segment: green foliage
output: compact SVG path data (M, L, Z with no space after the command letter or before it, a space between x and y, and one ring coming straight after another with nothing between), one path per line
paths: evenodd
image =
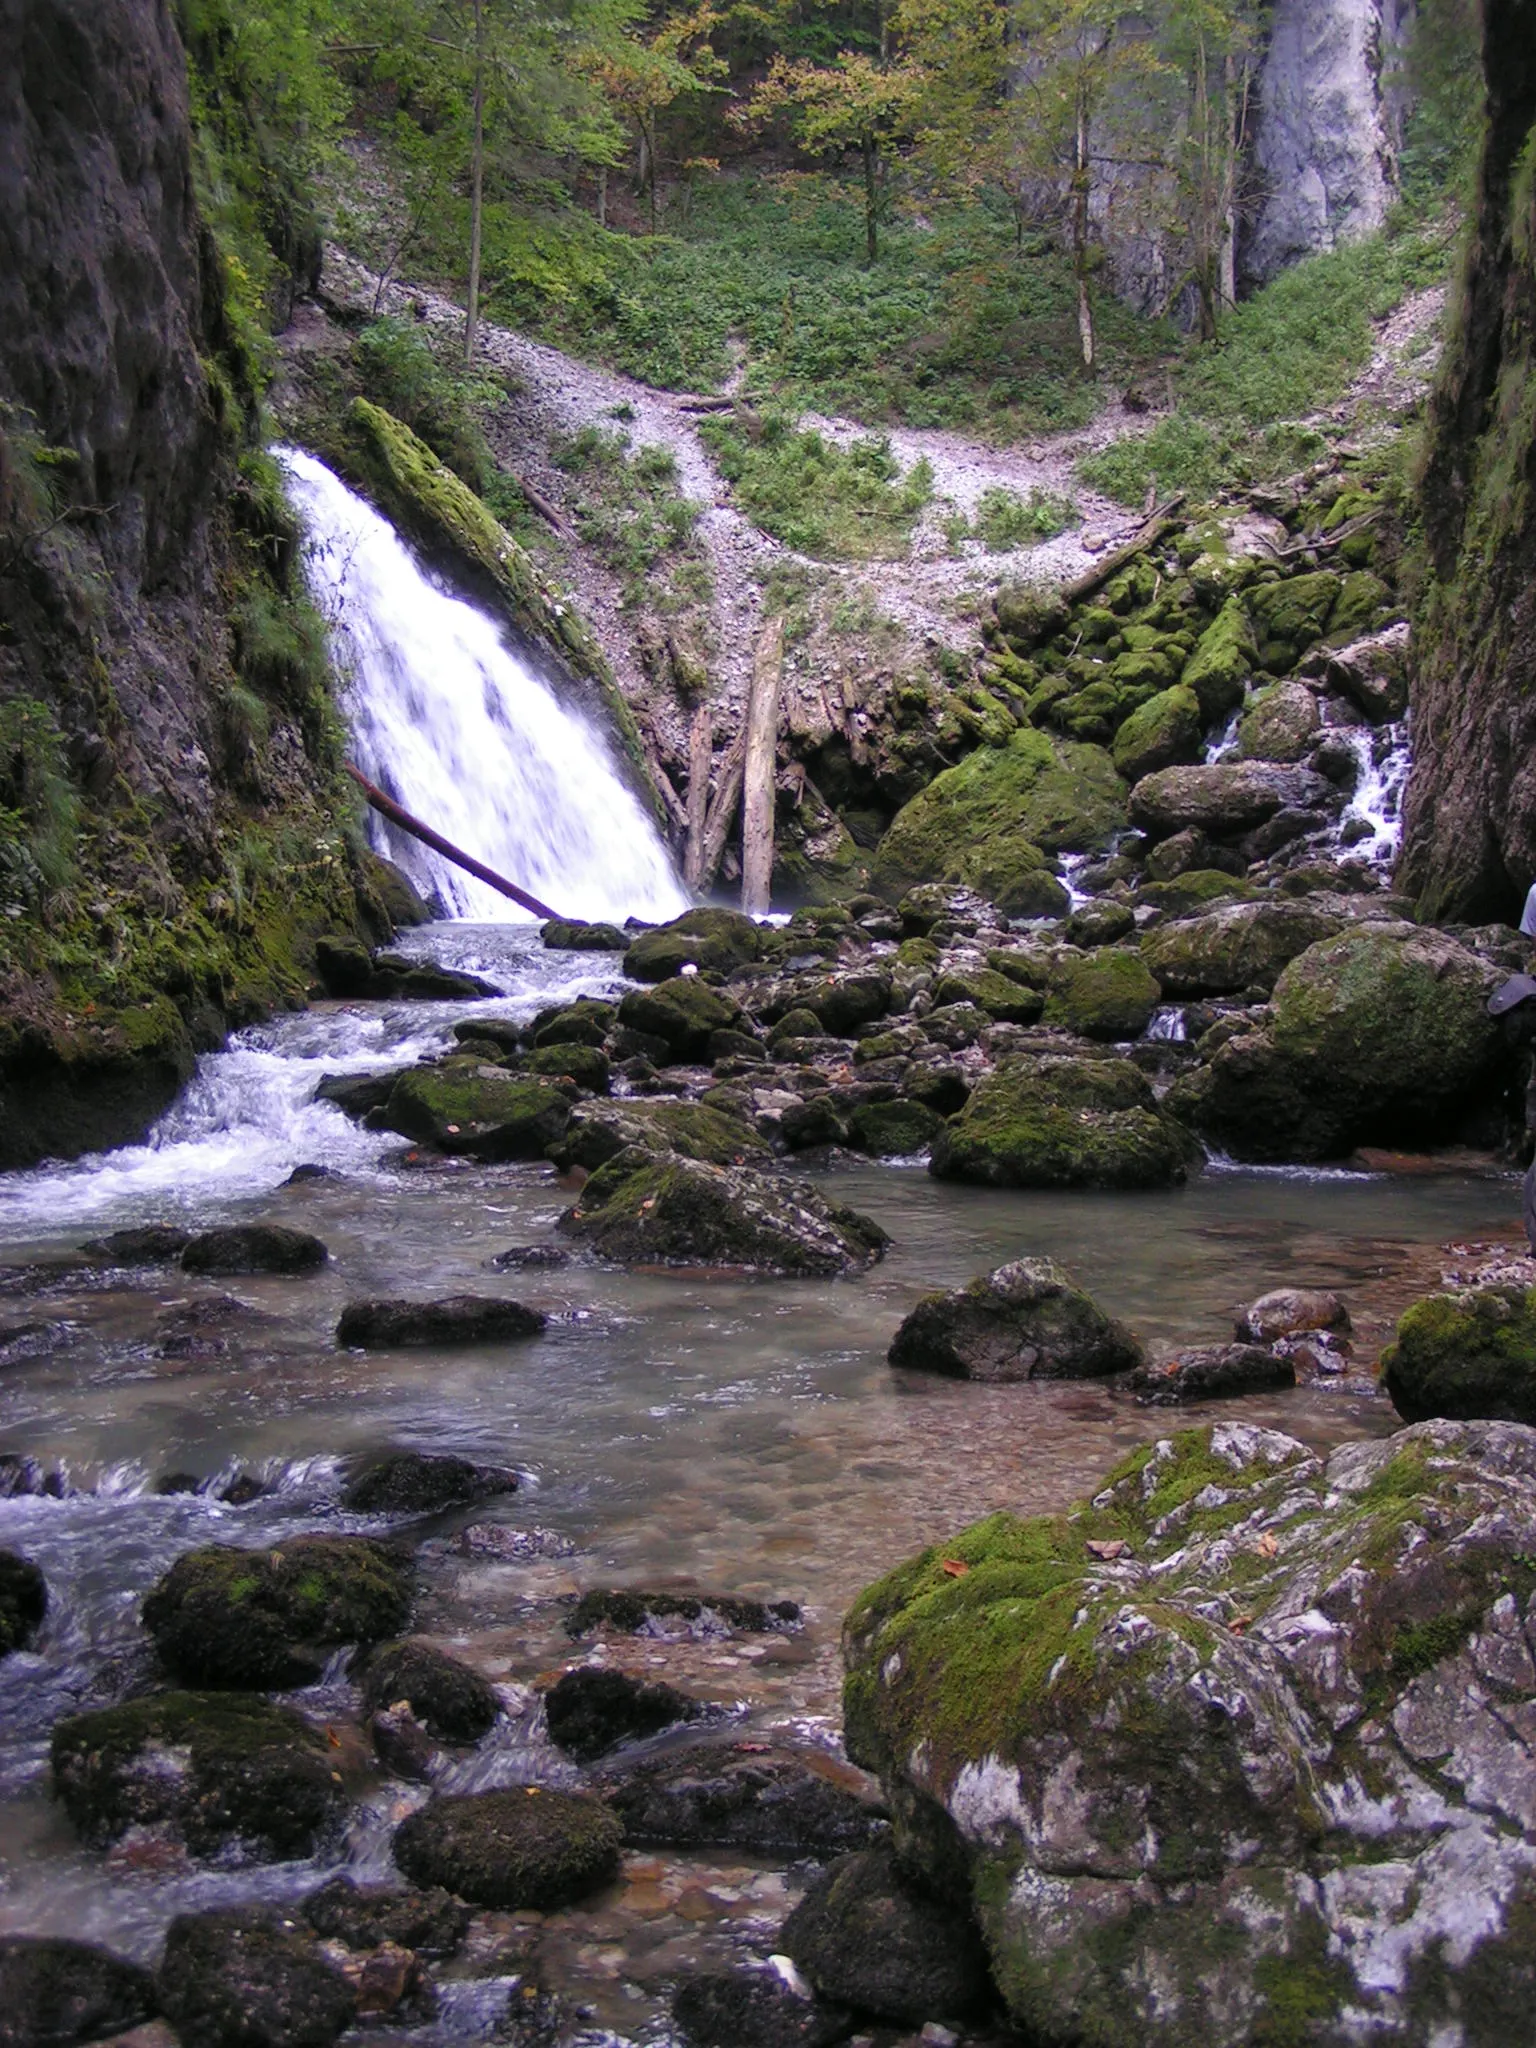
M973 531L990 552L998 553L1052 538L1077 523L1080 515L1073 499L1034 487L1025 499L1003 487L993 486L983 492L974 514Z
M1480 60L1478 11L1474 0L1419 0L1406 53L1397 76L1390 81L1406 94L1407 110L1400 162L1401 189L1409 203L1423 208L1470 190L1482 128L1483 85Z
M869 436L839 447L814 430L800 430L789 416L776 412L760 416L746 414L707 420L699 429L747 514L766 531L797 551L824 558L895 559L906 553L913 521L932 495L932 473L926 461L919 461L903 476L886 438Z
M364 393L406 423L471 488L484 495L494 479L495 466L477 417L477 407L501 394L465 374L461 368L440 358L419 326L397 318L381 318L364 327L354 343L354 356Z
M15 918L29 911L55 913L76 872L81 805L69 775L63 740L50 707L33 699L17 699L0 706L0 914Z
M1221 482L1233 454L1231 440L1200 421L1176 413L1159 422L1148 434L1124 437L1081 459L1076 472L1084 483L1123 504L1140 505L1153 485L1160 490L1184 490L1197 497L1210 495Z
M663 564L689 554L696 574L673 590L674 597L696 599L702 592L703 557L693 544L700 507L678 491L676 460L664 446L643 445L631 453L627 434L590 425L551 449L556 466L581 480L574 511L580 535L624 581L626 603L637 604L643 595L657 600L656 571Z

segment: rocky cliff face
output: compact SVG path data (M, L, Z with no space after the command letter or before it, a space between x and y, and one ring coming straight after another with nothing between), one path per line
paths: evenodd
M219 254L194 194L185 60L169 0L0 0L0 503L0 1166L122 1140L141 1130L230 1020L302 992L293 953L305 930L355 921L366 857L353 852L333 785L335 741L318 626L289 582L295 539L272 474L248 443L256 393L251 357L231 331Z
M1415 764L1407 799L1403 880L1430 916L1513 920L1536 871L1536 9L1529 0L1485 0L1483 35L1488 117L1476 205L1453 336L1434 401L1422 490L1427 582L1415 644L1413 702Z

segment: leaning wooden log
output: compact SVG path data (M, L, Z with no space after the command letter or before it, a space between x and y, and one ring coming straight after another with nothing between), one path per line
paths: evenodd
M392 823L448 860L544 920L559 919L561 914L460 849L411 814L369 780L352 763L346 762L346 771L359 786L370 806Z
M1060 587L1060 596L1069 607L1094 594L1122 568L1185 522L1172 516L1184 501L1185 493L1180 493L1155 509L1132 538L1078 578Z
M776 616L766 624L755 651L747 715L742 804L742 908L748 915L763 916L769 909L774 846L775 792L779 705L783 665L783 621Z
M693 893L700 889L708 810L709 780L713 746L713 725L709 705L702 701L695 710L690 733L686 836L683 873L684 885Z
M706 892L712 884L722 858L740 797L745 746L745 728L744 724L737 732L721 760L708 807L703 836L703 845L697 889Z

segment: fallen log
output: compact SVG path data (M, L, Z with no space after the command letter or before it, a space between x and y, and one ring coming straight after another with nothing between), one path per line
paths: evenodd
M513 480L525 501L533 512L540 517L563 539L574 542L578 537L574 528L556 505L525 479L514 475Z
M709 705L702 701L696 708L690 733L689 775L687 790L687 824L683 876L685 887L694 892L700 890L708 809L709 775L713 750L713 725Z
M1060 587L1060 596L1071 606L1094 594L1123 567L1185 522L1173 516L1187 494L1180 493L1154 509L1133 537L1084 574Z
M345 770L359 786L370 806L392 823L442 856L544 920L558 920L561 914L463 851L411 814L369 780L351 762L345 762Z
M766 624L755 653L746 723L742 807L742 910L752 916L764 916L769 909L774 843L775 786L779 706L783 664L783 619L775 617Z

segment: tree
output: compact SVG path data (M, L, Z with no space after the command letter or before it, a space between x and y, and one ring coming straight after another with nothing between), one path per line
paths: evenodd
M586 67L613 109L633 123L638 135L638 184L648 194L650 233L656 233L660 159L659 122L661 115L686 93L710 89L726 69L710 46L709 35L721 18L707 3L661 23L649 36L633 34L589 56Z
M918 72L908 63L887 63L861 52L843 51L829 66L775 57L767 77L753 95L744 118L755 124L787 111L797 140L812 154L841 154L857 149L862 163L865 204L866 256L870 266L877 262L881 163L900 138L909 132L919 84Z
M1186 111L1174 126L1165 157L1171 180L1172 225L1187 249L1187 275L1197 294L1199 337L1206 342L1218 339L1222 314L1235 302L1236 231L1247 151L1257 33L1253 0L1172 0L1162 40L1169 61L1176 66L1186 89Z

